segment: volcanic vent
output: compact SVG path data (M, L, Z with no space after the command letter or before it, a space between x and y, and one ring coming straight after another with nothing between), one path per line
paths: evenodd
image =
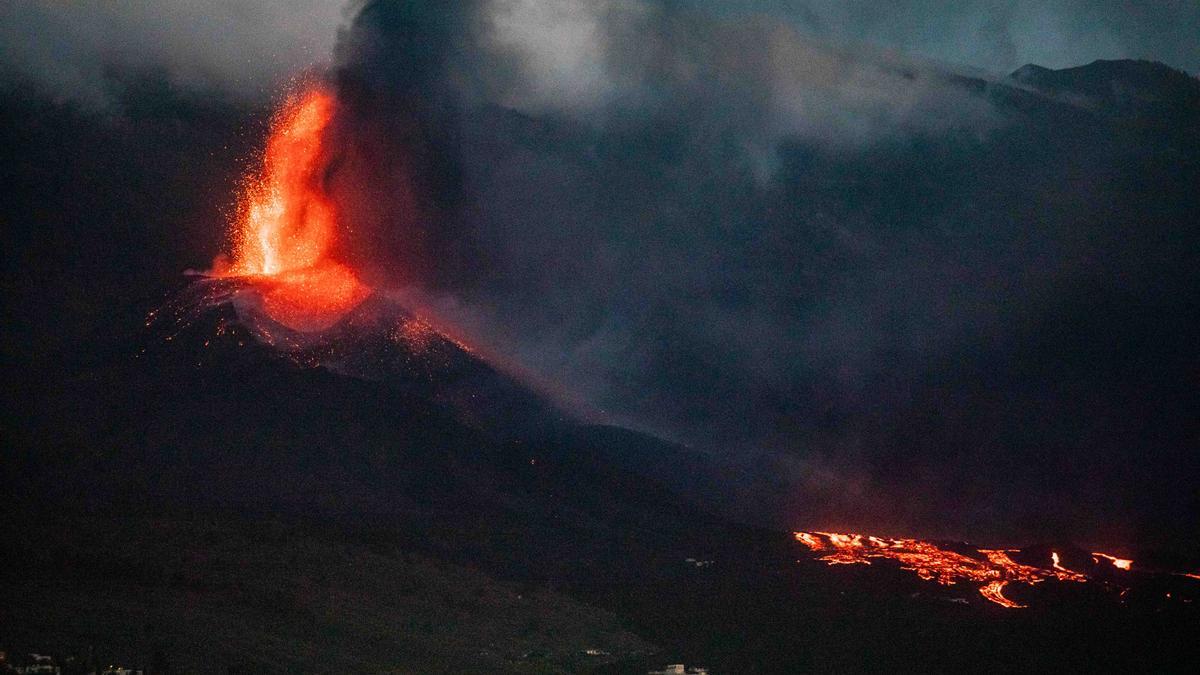
M372 293L347 265L329 257L341 224L335 206L327 194L323 183L329 161L328 130L338 104L334 95L322 85L310 85L290 96L273 120L259 173L246 176L231 234L233 257L217 256L211 276L245 283L238 309L260 310L274 321L294 331L311 332L328 329Z

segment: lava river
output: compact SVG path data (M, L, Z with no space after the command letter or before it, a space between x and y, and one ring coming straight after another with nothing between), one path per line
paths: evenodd
M1016 562L1010 555L1019 549L978 549L965 553L956 552L930 542L912 539L888 539L868 535L802 531L794 533L795 539L820 555L819 559L830 565L861 564L869 565L875 559L890 559L898 562L902 569L914 572L919 578L945 585L964 583L975 584L983 598L1007 608L1025 607L1005 596L1004 591L1009 584L1020 583L1032 585L1051 579L1066 582L1084 583L1092 580L1088 574L1071 570L1061 565L1058 552L1051 552L1047 568ZM1104 561L1121 571L1131 570L1133 561L1099 553L1092 553L1093 560L1097 565Z

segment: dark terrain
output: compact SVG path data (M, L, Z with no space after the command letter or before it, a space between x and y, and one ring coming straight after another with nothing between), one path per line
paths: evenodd
M1083 669L1191 672L1200 658L1200 580L1141 579L1128 603L1100 590L1051 582L1016 592L1032 607L1010 611L986 602L971 587L939 587L888 565L830 569L759 512L713 487L746 480L704 454L630 431L584 425L447 342L414 347L353 326L331 340L354 357L326 367L261 345L226 306L205 310L189 325L145 323L146 314L182 292L181 270L202 266L220 246L221 222L262 112L176 91L152 74L120 80L126 112L106 119L14 86L0 103L4 298L3 508L0 535L0 649L80 654L91 645L116 662L149 664L160 653L179 671L640 672L676 661L709 666L716 673L881 670L923 671ZM1085 336L1098 310L1137 320L1171 315L1175 319L1130 339L1165 341L1170 362L1147 364L1104 341L1066 358L1069 372L1047 406L1088 390L1091 367L1134 382L1137 427L1112 429L1117 438L1151 437L1174 469L1171 477L1140 463L1134 446L1120 472L1143 492L1130 500L1164 505L1163 522L1182 523L1175 539L1160 522L1147 527L1146 550L1182 569L1196 569L1196 392L1165 372L1196 372L1197 280L1196 239L1200 136L1196 81L1153 63L1059 71L1022 69L1012 84L962 83L1027 117L972 160L986 167L988 182L962 170L947 146L917 147L852 178L803 147L790 149L796 202L813 203L847 187L870 205L874 188L924 165L935 209L972 211L980 228L1019 198L1047 228L1030 234L1032 247L1053 245L1052 229L1078 227L1068 209L1050 214L1029 190L1056 182L1065 162L1111 166L1110 215L1153 204L1136 236L1108 222L1090 223L1096 254L1174 239L1178 255L1144 268L1106 262L1128 294L1099 309L1081 300L1065 302L1060 314L1030 317L1007 375L988 368L995 354L946 354L976 364L982 386L1002 391L1061 372L1036 346L1046 332ZM362 310L362 322L405 319L404 312L377 298ZM902 437L931 443L948 430L914 419ZM870 410L844 413L871 428ZM1033 481L1034 471L1013 466L1018 480ZM1026 426L1003 441L1021 447ZM1124 399L1100 400L1105 411Z

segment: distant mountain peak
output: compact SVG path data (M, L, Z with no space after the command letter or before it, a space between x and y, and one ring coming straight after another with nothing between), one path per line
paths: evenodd
M1083 66L1055 70L1032 64L1023 66L1012 73L1011 79L1045 94L1082 104L1112 116L1138 118L1168 123L1193 125L1200 121L1200 81L1187 73L1158 62L1126 59L1122 60L1098 60Z
M1039 81L1046 74L1055 72L1053 70L1033 63L1029 63L1019 68L1009 76L1013 79L1025 83L1031 83Z

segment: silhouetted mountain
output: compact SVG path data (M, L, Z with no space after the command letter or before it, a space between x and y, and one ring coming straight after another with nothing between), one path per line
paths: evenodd
M1157 62L1130 60L1099 60L1085 66L1054 70L1031 64L1024 66L1013 73L1012 79L1048 95L1089 108L1108 116L1138 119L1162 127L1177 125L1195 128L1200 118L1200 81L1186 73Z
M543 417L552 406L515 405L501 418L475 415L466 400L533 396L436 334L420 345L385 339L363 325L413 319L387 302L373 302L302 352L264 346L224 307L207 311L179 330L141 332L141 339L45 388L4 460L14 481L4 522L6 586L4 617L18 643L72 649L97 641L126 662L154 648L195 669L217 662L269 670L323 663L350 669L396 663L437 671L479 672L492 669L645 669L670 656L741 672L890 664L1002 662L1006 664L1136 662L1169 664L1189 652L1179 643L1147 657L1139 641L1156 630L1186 630L1197 618L1180 602L1133 610L1099 588L1035 587L1017 596L1040 607L1026 617L1001 617L970 588L942 588L893 567L845 574L816 563L786 534L733 526L697 507L697 494L674 494L652 478L680 472L702 477L707 464L684 449L626 430L580 426L566 418L514 423L522 414ZM373 356L380 377L366 379L311 366L310 358L352 348ZM993 636L1000 625L1017 641L1042 633L1046 625L1077 622L1070 651L1042 642L1029 652L1016 652ZM406 638L389 649L353 636L364 630L383 637L388 625L411 626ZM1103 644L1092 641L1097 620L1128 637ZM879 641L899 630L928 636L886 646ZM579 652L597 645L613 657L586 659ZM337 601L368 589L367 599L344 607ZM37 589L38 604L17 589ZM394 594L403 600L380 601L376 594ZM445 389L475 393L444 397Z

